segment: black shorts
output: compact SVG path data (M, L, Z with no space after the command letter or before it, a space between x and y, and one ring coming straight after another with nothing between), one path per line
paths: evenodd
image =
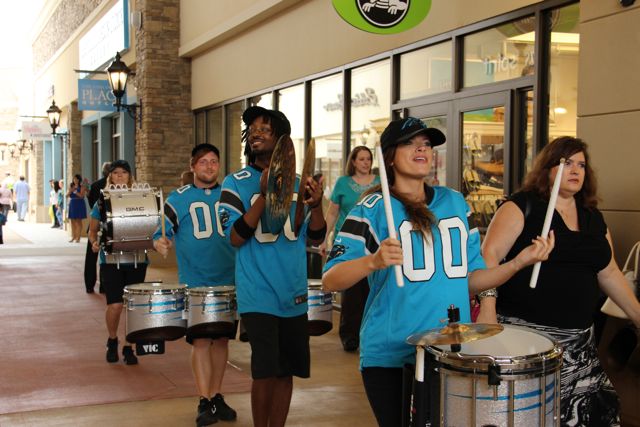
M252 379L295 376L302 378L310 378L310 356L307 314L286 318L263 313L241 313L241 318L247 332L252 351L251 359Z
M136 268L133 264L121 264L119 269L117 264L101 264L100 269L101 282L105 291L107 301L107 305L119 303L123 303L123 294L125 286L144 282L146 274L147 264L139 263Z
M235 339L237 332L239 322L236 320L233 326L216 332L212 332L203 330L198 331L191 328L187 329L186 336L186 340L189 344L193 345L193 339L211 339L213 340L222 338Z

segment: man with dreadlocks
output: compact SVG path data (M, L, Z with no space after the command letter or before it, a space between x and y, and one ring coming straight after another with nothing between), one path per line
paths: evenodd
M276 143L281 136L290 134L291 128L288 119L281 112L254 106L243 112L245 152L249 159L249 165L224 179L218 213L223 230L233 246L237 247L236 258L236 283L238 310L247 332L252 351L251 363L253 380L251 397L254 426L284 426L288 414L292 393L292 375L307 379L310 374L310 361L307 310L306 239L317 244L323 240L326 228L322 210L322 183L309 178L306 183L296 182L289 220L280 233L274 234L265 229L265 195L268 170ZM310 212L297 237L292 228L297 203L304 203ZM295 200L299 185L305 185L308 197L303 201Z

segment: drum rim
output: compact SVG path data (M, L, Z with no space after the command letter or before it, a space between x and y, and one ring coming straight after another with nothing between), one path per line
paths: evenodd
M236 285L225 285L205 286L189 287L187 284L186 291L187 295L196 296L220 295L224 295L235 294Z
M149 283L140 283L136 284L128 285L124 287L124 293L127 294L138 295L161 294L170 294L178 292L183 293L187 286L183 284L166 284L159 282L151 282ZM165 288L152 288L148 289L140 288L133 288L136 286L152 286L156 284L164 286L172 286Z

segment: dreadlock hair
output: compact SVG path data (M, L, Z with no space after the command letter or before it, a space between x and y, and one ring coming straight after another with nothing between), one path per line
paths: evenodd
M427 236L431 236L431 225L436 224L436 219L433 213L428 209L426 201L419 201L411 200L405 195L397 193L393 188L395 181L395 173L392 164L396 154L397 145L387 148L383 153L383 159L389 185L389 190L392 195L403 203L405 210L414 230L420 230ZM364 193L362 198L372 193L381 192L381 185L376 185ZM425 181L425 194L427 185Z
M266 123L270 125L273 131L274 137L276 141L283 135L287 133L285 127L285 125L282 121L267 114L265 114L256 117L256 118L261 117L264 123ZM255 156L252 152L248 139L249 139L249 128L251 124L245 124L245 126L241 133L241 140L244 145L244 154L247 158L249 164L253 164L255 161Z
M550 193L551 181L549 175L552 168L558 165L561 158L568 159L575 154L582 152L585 157L585 175L583 185L581 189L575 196L576 202L582 206L588 208L593 208L597 207L598 200L597 191L597 181L593 170L590 165L590 157L587 148L587 144L581 139L568 136L564 136L555 139L545 146L536 158L532 169L527 175L521 190L535 193L545 199L550 198Z

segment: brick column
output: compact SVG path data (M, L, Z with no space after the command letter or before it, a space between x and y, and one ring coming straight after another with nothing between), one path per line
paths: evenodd
M82 165L81 126L82 114L78 107L77 101L72 101L69 107L69 111L67 127L69 132L68 149L67 177L65 177L65 182L67 186L72 182L72 177L76 174L82 174Z
M193 143L193 115L191 109L191 64L189 59L183 59L178 56L180 19L180 0L141 0L136 2L136 9L142 13L142 29L136 32L136 80L138 100L142 102L142 124L136 131L136 172L138 182L146 182L153 186L162 187L166 193L178 186L181 172L187 168Z

